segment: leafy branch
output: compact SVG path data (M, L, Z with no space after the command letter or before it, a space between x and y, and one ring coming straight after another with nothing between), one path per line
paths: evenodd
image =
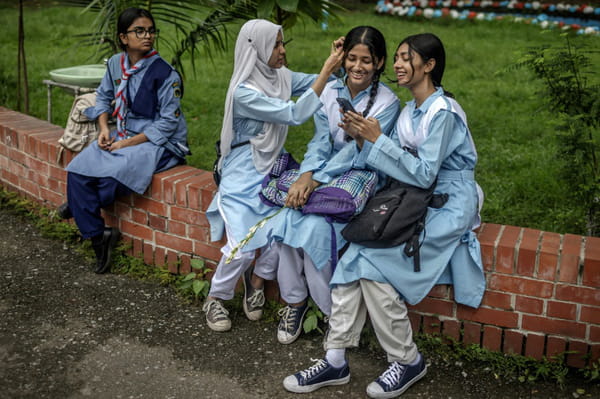
M600 52L583 47L579 48L572 44L568 36L564 35L565 43L558 47L541 47L529 49L519 61L512 68L526 67L545 83L545 87L539 96L556 115L556 137L558 145L557 161L562 163L561 177L564 183L572 187L569 199L580 218L572 223L581 226L581 231L588 235L593 236L600 234L600 167L599 163L600 149L600 87L598 83L595 66L591 61L591 56Z

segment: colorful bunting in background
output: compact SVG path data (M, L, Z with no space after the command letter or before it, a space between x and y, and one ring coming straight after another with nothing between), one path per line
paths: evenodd
M507 20L538 25L543 29L559 29L563 31L570 31L580 34L596 35L600 36L600 8L585 4L573 5L562 3L555 4L536 1L521 1L463 0L379 0L375 8L376 12L404 17L420 17L429 19L440 18L450 18L460 20L483 20L487 21L500 20Z

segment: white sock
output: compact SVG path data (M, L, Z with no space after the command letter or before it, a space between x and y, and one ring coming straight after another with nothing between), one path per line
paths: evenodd
M409 366L413 366L418 364L420 361L422 356L419 351L417 354L417 356L414 361L408 364Z
M336 349L328 349L326 353L326 360L335 368L339 368L343 367L346 363L345 356L345 348L340 348Z

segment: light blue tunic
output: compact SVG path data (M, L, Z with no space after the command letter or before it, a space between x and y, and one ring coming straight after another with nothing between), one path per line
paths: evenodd
M365 279L391 284L410 304L416 304L422 300L436 283L453 283L456 301L475 308L480 304L485 288L485 283L479 243L471 229L478 217L478 195L473 173L477 157L468 129L457 115L443 108L433 117L427 136L418 149L420 159L414 157L402 149L399 143L397 128L393 130L391 137L381 135L374 144L366 160L367 164L401 181L422 187L429 187L439 174L435 193L449 193L449 201L440 209L430 208L427 213L425 233L420 250L421 262L421 271L415 273L413 259L403 254L404 246L376 249L352 243L340 260L331 281L332 286ZM407 109L411 112L413 127L417 126L424 114L435 99L444 94L439 88L416 110L414 101L407 103Z
M360 92L353 99L342 78L328 84L320 97L325 105L314 115L315 133L309 144L300 167L301 174L312 170L314 180L326 183L354 166L352 157L357 153L355 143L335 140L334 134L339 133L331 128L342 120L335 97L347 98L360 113L364 109L370 95L371 86ZM247 245L248 249L258 248L266 244L268 240L280 241L294 248L302 248L309 256L318 270L322 270L328 263L332 257L333 248L340 250L346 243L340 232L347 223L328 223L323 216L310 214L304 215L301 211L285 207L277 216L269 220L262 230L262 234L257 234ZM380 100L374 117L378 119L384 134L389 134L398 116L400 106L396 95L384 84L380 82L376 99ZM359 154L362 158L367 155L372 144L365 141L364 150ZM364 158L362 161L357 160L357 168L365 168ZM336 239L336 245L332 248L332 239ZM332 236L332 226L335 232Z
M211 239L215 241L220 240L224 234L225 222L234 238L238 242L244 238L252 226L277 210L262 203L258 194L265 175L257 172L252 159L251 144L236 147L223 159L221 179L219 188L206 213L211 229ZM234 138L231 146L244 142L262 133L264 122L289 125L298 125L306 121L322 105L318 97L310 87L317 76L292 71L292 96L301 95L296 102L269 97L243 84L238 87L234 93L233 118ZM223 215L218 211L222 209Z
M70 162L65 170L91 177L110 177L114 178L135 192L142 194L150 183L159 161L164 152L167 141L174 145L187 145L187 125L180 108L181 88L181 81L177 72L174 69L158 90L158 107L153 120L135 114L131 111L127 112L125 124L128 137L144 132L149 141L133 146L126 147L112 152L100 149L95 141L88 146ZM112 115L113 109L111 103L115 98L121 73L120 61L121 53L109 58L106 72L97 91L96 105L86 110L86 115L93 120L106 111ZM134 98L148 69L149 63L128 79L130 98ZM174 157L160 170L165 170L179 163L179 159ZM115 132L110 133L119 140Z

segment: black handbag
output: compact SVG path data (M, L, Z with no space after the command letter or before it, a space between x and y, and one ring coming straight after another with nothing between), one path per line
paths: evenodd
M448 194L434 194L436 182L426 189L414 186L389 178L384 188L375 194L367 203L363 211L349 222L342 231L342 235L347 241L360 244L370 248L380 248L397 246L406 243L404 252L408 257L414 256L415 272L420 271L419 252L420 245L419 240L421 233L425 228L425 219L428 207L441 208L448 199Z

